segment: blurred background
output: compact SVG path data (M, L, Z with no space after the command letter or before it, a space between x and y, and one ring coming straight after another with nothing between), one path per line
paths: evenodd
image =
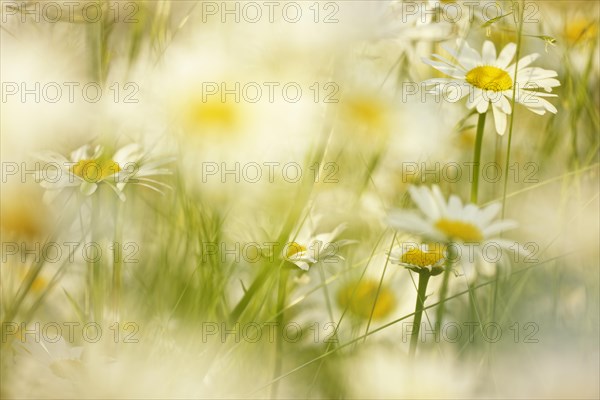
M599 1L457 1L121 1L2 1L0 38L2 187L1 194L2 265L0 270L2 335L1 396L12 398L599 398L599 200L598 161L600 117ZM423 81L444 76L421 60L454 47L460 38L479 51L487 39L500 51L507 43L519 43L520 56L539 53L535 66L556 71L561 84L549 100L559 112L539 115L515 104L512 134L497 135L490 118L483 137L479 206L502 201L504 217L519 222L508 237L532 250L531 256L503 257L495 275L451 275L441 339L435 340L432 329L442 278L432 278L428 288L422 336L415 359L408 356L417 282L414 273L388 260L392 247L419 239L387 226L389 210L416 208L407 192L410 185L438 185L444 195L468 199L477 117L462 101L453 104L427 91ZM77 170L90 162L101 166L95 179L86 178ZM117 171L126 185L107 177ZM315 257L299 258L317 248ZM333 244L329 252L318 243ZM127 161L134 171L125 175Z

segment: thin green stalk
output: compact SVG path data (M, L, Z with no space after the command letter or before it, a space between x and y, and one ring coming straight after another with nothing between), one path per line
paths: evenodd
M516 91L517 89L516 80L519 67L519 63L521 51L522 34L523 26L523 18L522 7L525 5L523 0L521 7L515 7L515 11L517 12L518 24L517 46L516 53L516 57L515 70L513 78L512 98L511 100L512 112L510 116L509 127L507 150L504 172L504 182L502 202L502 210L501 215L504 219L505 214L508 180L508 171L510 163L511 147L514 123Z
M500 274L498 269L496 269L495 274L495 282L493 283L491 301L492 306L491 307L491 321L496 321L496 307L498 299L498 292L499 288Z
M118 322L120 315L120 307L121 279L122 271L121 273L122 265L121 256L119 247L118 254L114 260L113 269L112 292L113 319ZM116 242L113 246L120 246L120 243Z
M278 333L275 339L276 345L275 365L273 379L275 379L281 374L283 357L282 351L283 349L283 339L284 309L286 301L287 287L289 272L288 266L284 264L281 269L280 274L278 294L277 305L277 312L276 325ZM272 386L271 397L273 398L277 398L278 386L278 381Z
M501 219L505 217L508 182L508 181L511 151L512 138L514 125L514 117L516 112L515 107L516 92L517 88L516 81L519 65L521 50L523 23L523 15L522 8L524 5L524 0L521 5L522 7L514 7L517 14L518 22L517 44L515 70L513 78L513 83L511 103L512 111L510 116L508 138L505 167L504 170L504 178L502 200ZM492 315L495 319L497 301L496 303L498 279L496 280L492 297ZM498 271L496 266L496 276L498 276Z
M439 300L439 305L436 311L435 332L435 336L436 340L438 340L441 329L442 322L444 313L444 302L446 298L448 290L449 280L450 275L452 267L452 260L454 252L452 250L451 243L448 247L448 251L445 268L444 268L442 284L441 286Z
M486 116L487 113L480 113L478 120L476 138L473 160L474 171L471 189L471 202L477 205L478 197L478 192L480 169L480 164L481 152Z
M12 322L12 319L17 316L20 310L19 310L25 299L30 292L30 290L45 264L45 257L40 257L33 262L23 282L17 289L17 291L14 296L14 301L11 305L6 307L6 313L2 321L3 328L5 322ZM42 247L43 248L48 244L54 242L58 237L59 233L66 222L67 221L72 221L67 217L71 214L63 213L56 222L54 231L49 234ZM71 201L71 196L69 196L66 201L67 202Z
M328 315L330 319L330 322L334 322L333 308L329 294L323 263L318 263L318 269L320 274L322 285L323 293L325 298ZM334 331L334 333L332 336L332 342L335 343L337 342L337 332Z
M382 272L376 293L372 308L370 313L365 332L368 333L372 322L372 318L379 298L381 288L383 284L383 280L385 276L389 262L390 257L388 256L385 263L383 271ZM394 244L396 240L397 233L395 231L387 254L391 254ZM366 341L366 335L365 338Z
M419 339L419 335L422 317L423 310L426 297L426 289L431 275L427 272L418 273L419 277L417 296L415 307L415 315L414 319L410 345L409 352L409 357L414 358Z
M8 322L12 322L12 319L17 315L22 304L30 290L45 264L45 260L44 257L40 257L40 259L32 264L22 284L18 288L16 293L14 302L11 306L7 308L7 311L2 323ZM56 237L56 234L52 234L44 244L42 248L44 248L48 243L52 243Z
M502 163L502 155L503 135L500 135L496 134L495 153L495 157L494 161L495 165L499 167ZM496 198L500 196L499 192L501 189L495 185L493 191L493 196Z
M88 262L88 287L86 303L89 322L101 322L102 306L101 295L102 297L101 280L101 267L96 253L86 255L88 256L87 264ZM99 215L99 199L95 196L91 196L90 201L91 214L90 217L90 244L96 245L96 239L95 230Z
M123 246L121 242L122 238L122 228L120 216L121 202L119 202L115 207L115 239L113 243L113 266L112 289L112 304L114 321L119 321L120 313L120 302L122 266L122 252Z

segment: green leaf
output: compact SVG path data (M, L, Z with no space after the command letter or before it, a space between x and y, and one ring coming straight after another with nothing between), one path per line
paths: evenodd
M486 28L489 27L496 22L510 15L512 15L512 12L505 14L491 19L487 21L483 24L481 26L482 28Z

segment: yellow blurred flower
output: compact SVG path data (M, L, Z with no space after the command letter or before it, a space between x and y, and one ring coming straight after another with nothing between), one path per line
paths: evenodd
M379 282L372 280L362 280L358 282L352 282L342 287L338 293L337 298L338 303L343 309L347 309L356 317L367 319L371 317L374 319L381 319L391 314L394 310L396 306L396 299L394 294L391 289L384 285L379 288Z

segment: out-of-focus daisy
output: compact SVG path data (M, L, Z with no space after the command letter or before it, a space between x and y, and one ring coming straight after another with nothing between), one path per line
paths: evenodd
M83 364L81 358L83 347L74 347L70 345L61 336L56 340L49 341L44 335L40 335L40 340L17 340L12 343L19 357L29 358L39 364L48 368L56 376L67 379L73 378L82 373Z
M400 265L415 272L420 273L426 270L431 276L439 275L443 270L446 255L444 246L440 244L423 244L419 245L412 243L404 243L402 246L394 248L390 254L390 262Z
M107 185L114 191L121 200L125 200L124 188L129 183L141 185L160 192L160 187L167 187L164 183L157 181L150 177L170 174L170 169L160 167L173 160L165 158L154 162L146 159L140 146L136 144L130 144L121 148L111 156L107 156L103 146L98 145L93 148L89 145L85 145L72 152L69 158L55 152L46 152L38 157L49 165L47 169L40 176L41 180L40 185L46 189L45 201L51 201L66 188L78 188L83 195L89 196L96 192L100 185Z
M294 264L304 271L308 271L310 265L320 261L329 262L336 262L344 259L339 253L340 248L353 242L349 240L335 240L347 226L343 223L330 232L317 234L315 229L311 226L315 224L309 224L308 228L300 232L296 237L292 237L288 243L284 246L283 253L283 258L288 261Z
M468 109L476 109L478 113L485 113L491 104L494 116L496 131L501 135L505 133L507 122L507 115L512 112L510 103L513 93L513 88L516 84L515 101L525 106L536 114L543 115L548 111L555 114L558 110L543 97L557 97L550 93L554 87L560 86L560 82L556 78L557 72L536 67L529 67L540 55L536 53L525 56L518 61L518 68L516 72L516 81L514 81L517 63L511 63L516 54L517 46L513 43L507 44L497 56L495 45L490 41L484 41L481 55L464 41L459 40L457 44L457 50L442 46L455 60L450 60L438 54L434 54L432 59L422 59L426 63L452 78L439 78L427 80L425 84L434 86L434 91L444 95L448 101L455 102L469 95L467 105ZM540 91L541 87L545 92Z
M364 279L357 282L353 281L342 286L337 294L337 301L339 306L343 309L347 309L353 317L366 320L371 318L375 320L383 319L391 314L394 310L397 303L393 290L384 284L380 286L378 281L370 279Z
M356 398L410 398L414 399L437 398L468 398L473 390L475 376L472 372L476 367L465 361L458 363L452 349L444 347L444 358L440 357L436 358L426 353L421 354L418 358L409 361L401 347L392 345L386 346L379 345L370 338L342 361L339 366L343 372L343 381L349 397ZM398 342L398 333L399 327L393 326L389 329L396 333L396 342ZM445 346L443 341L435 346ZM388 384L391 380L395 384Z
M446 202L438 186L434 185L431 189L425 186L417 187L413 186L409 187L410 196L420 212L409 210L395 210L390 214L388 221L391 226L398 230L419 235L426 239L441 243L452 243L456 244L460 262L463 267L469 269L474 265L480 268L480 272L488 275L493 272L492 265L482 252L482 248L493 246L500 249L526 253L517 243L497 236L500 232L517 227L516 222L511 220L495 220L501 209L501 204L493 203L481 209L475 204L463 204L458 196L452 194ZM414 252L410 256L411 260L423 261L428 259L420 260Z
M564 36L569 45L575 46L576 45L586 45L596 39L598 34L598 21L582 15L578 18L574 18L568 21L565 21L564 32Z
M42 200L42 191L37 185L31 184L3 184L2 191L0 195L0 231L5 238L9 237L14 238L30 240L34 240L45 235L51 226L49 215L47 207Z

